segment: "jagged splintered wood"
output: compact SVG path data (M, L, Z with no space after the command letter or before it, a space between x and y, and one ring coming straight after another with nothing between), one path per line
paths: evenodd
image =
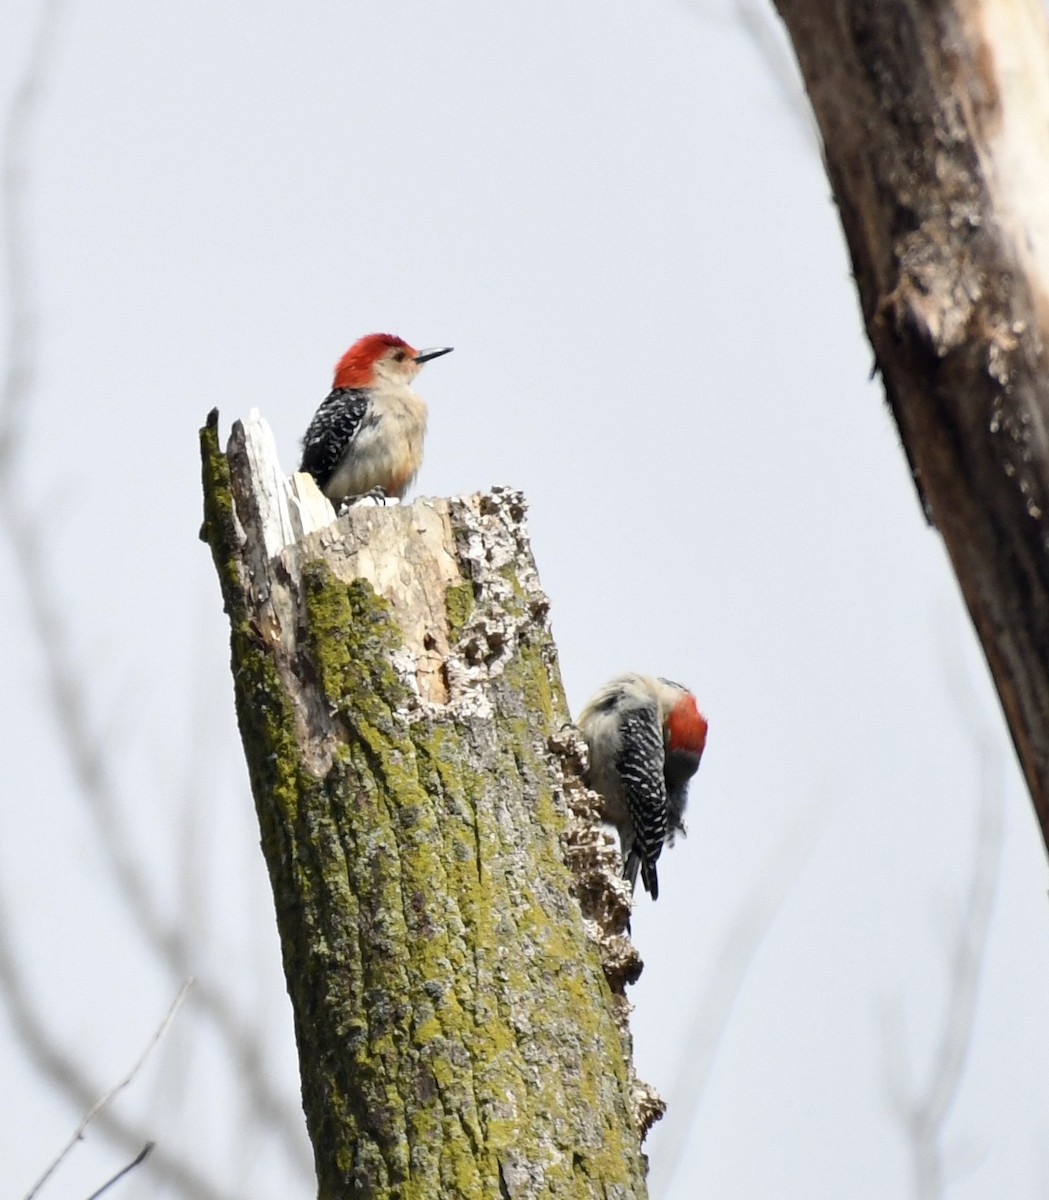
M617 855L580 778L585 749L569 723L548 617L525 530L523 497L513 490L387 507L355 507L338 519L307 476L283 477L268 428L257 416L234 426L227 455L221 452L215 412L202 430L205 524L229 619L237 712L272 885L300 1057L303 1099L322 1198L638 1198L646 1196L640 1134L662 1113L661 1101L633 1077L623 989L641 966L624 930L629 909Z

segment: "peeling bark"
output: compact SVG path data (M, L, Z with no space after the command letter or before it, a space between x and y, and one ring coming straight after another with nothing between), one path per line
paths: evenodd
M623 930L629 909L614 847L595 819L595 799L580 782L586 749L570 726L543 596L525 531L523 497L512 491L386 507L355 507L338 519L307 476L282 477L267 427L256 418L234 428L227 456L220 452L214 413L202 433L206 525L229 619L237 710L273 891L299 1050L304 1104L322 1198L567 1197L639 1198L646 1196L639 1132L661 1113L661 1102L632 1076L623 986L641 966Z
M850 252L866 327L926 514L941 532L994 678L1047 846L1049 842L1049 376L1046 359L1049 305L1049 42L1041 0L820 0L775 0L792 40L823 137L825 159Z

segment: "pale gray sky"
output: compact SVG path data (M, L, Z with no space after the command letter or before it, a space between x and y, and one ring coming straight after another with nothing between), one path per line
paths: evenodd
M346 344L372 329L457 349L419 377L432 422L418 493L451 494L507 482L528 492L533 540L574 711L609 674L628 668L668 674L691 685L710 719L709 749L692 791L688 838L661 861L659 904L642 898L632 927L647 967L633 994L637 1070L669 1098L695 1084L694 1016L718 974L720 948L788 829L815 821L816 840L750 962L697 1111L675 1110L647 1143L654 1166L682 1142L680 1169L658 1200L907 1196L909 1153L887 1104L880 1009L899 1000L914 1069L924 1072L940 1029L951 925L962 906L975 851L982 721L1003 759L1005 844L971 1051L945 1140L952 1200L1043 1197L1049 1187L1048 905L1044 849L938 535L925 526L864 340L837 220L819 158L727 1L701 6L663 0L428 4L417 2L157 6L69 0L30 174L43 364L20 481L35 508L99 728L118 761L124 815L166 904L180 907L183 798L202 742L204 802L192 819L204 879L199 958L246 1011L270 1022L271 1074L294 1105L298 1081L272 917L232 709L224 614L199 527L196 429L214 404L228 423L257 404L274 427L286 466ZM6 547L0 547L0 603L8 645L0 880L36 1002L105 1087L134 1060L178 986L149 964L105 873L97 836L56 747L40 665ZM226 1065L187 1021L122 1102L232 1196L307 1195L270 1143L230 1144ZM22 1195L80 1117L36 1076L0 1018L1 1156L6 1193ZM127 1159L94 1134L46 1192L54 1200L83 1196ZM6 15L0 74L5 99L25 56L35 6L19 0ZM172 1056L194 1064L183 1095L171 1095ZM156 1196L145 1167L121 1194Z

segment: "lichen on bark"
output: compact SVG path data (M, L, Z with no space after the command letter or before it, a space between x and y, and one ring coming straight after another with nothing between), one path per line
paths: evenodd
M548 616L525 532L523 497L510 491L382 509L357 509L289 541L271 526L272 497L255 498L254 434L235 426L228 457L219 450L216 418L202 430L206 527L229 616L237 711L272 885L300 1056L304 1104L322 1197L644 1197L645 1187L621 986L638 965L618 947L617 966L601 965L601 921L622 927L626 905L597 901L601 855L574 826L567 798L580 766L564 748L568 718ZM585 889L566 866L566 849L591 872ZM280 514L282 532L296 524Z

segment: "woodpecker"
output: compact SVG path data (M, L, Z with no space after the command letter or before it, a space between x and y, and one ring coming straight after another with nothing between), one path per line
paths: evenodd
M589 784L604 799L606 819L619 831L624 861L623 875L635 888L638 871L653 900L659 898L656 864L665 843L672 844L676 833L685 833L683 818L689 782L697 769L706 743L707 723L689 689L667 680L629 672L611 679L587 703L577 721L590 753Z
M308 472L337 509L341 503L366 494L403 498L420 468L427 418L427 405L409 386L425 362L450 352L451 346L418 351L396 335L371 333L357 340L336 364L332 390L313 417L304 436L300 471Z

